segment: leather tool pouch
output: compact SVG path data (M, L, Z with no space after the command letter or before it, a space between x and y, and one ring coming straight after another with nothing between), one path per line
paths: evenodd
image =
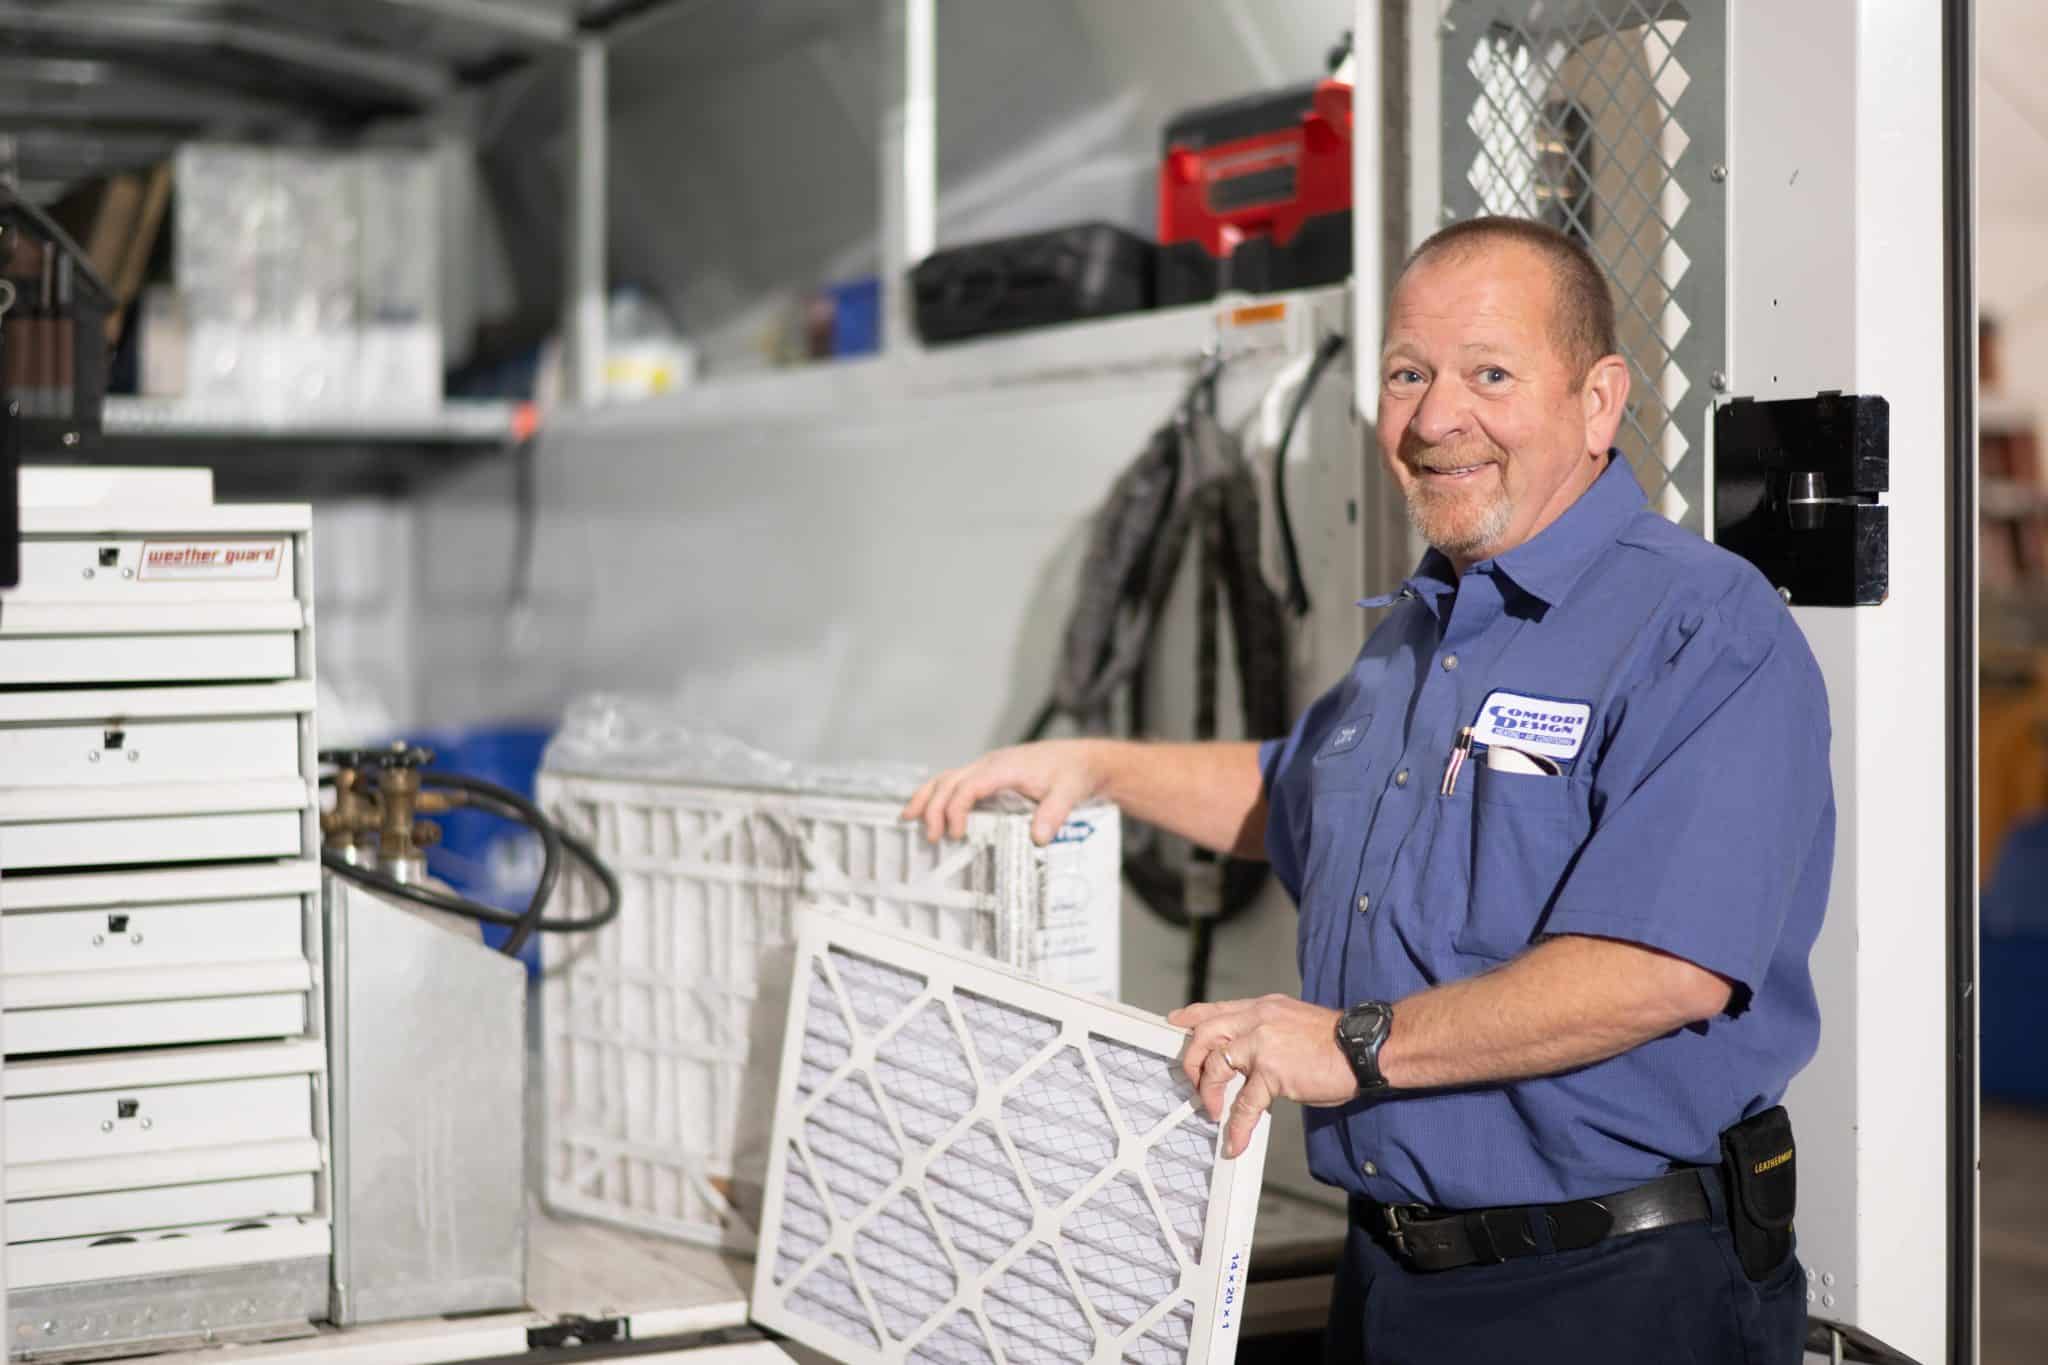
M1721 1136L1722 1170L1729 1203L1728 1218L1741 1264L1751 1282L1760 1282L1783 1263L1792 1247L1796 1192L1796 1149L1788 1113L1781 1105L1762 1112L1726 1130Z

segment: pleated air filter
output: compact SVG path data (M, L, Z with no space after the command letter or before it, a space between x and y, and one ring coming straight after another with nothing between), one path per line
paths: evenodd
M776 1103L763 1228L753 1290L754 1320L852 1365L1224 1365L1233 1360L1268 1125L1236 1161L1220 1158L1220 1129L1199 1110L1177 1061L1185 1036L1157 1017L1052 988L894 934L814 914L803 922Z

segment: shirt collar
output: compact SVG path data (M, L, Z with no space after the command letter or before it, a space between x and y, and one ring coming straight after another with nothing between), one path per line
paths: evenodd
M1646 504L1646 494L1620 451L1610 449L1607 467L1591 486L1549 526L1528 541L1498 556L1472 565L1471 572L1496 572L1512 581L1519 589L1551 607L1560 602L1594 559ZM1406 598L1418 598L1433 607L1441 596L1456 589L1456 574L1448 557L1431 547L1398 592L1359 601L1360 608L1381 608Z

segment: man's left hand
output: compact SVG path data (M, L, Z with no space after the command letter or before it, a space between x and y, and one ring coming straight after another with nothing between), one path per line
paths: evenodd
M1225 1093L1235 1073L1246 1078L1231 1109L1223 1147L1225 1156L1233 1159L1244 1150L1261 1115L1279 1098L1312 1106L1331 1106L1350 1102L1358 1092L1357 1078L1334 1035L1339 1012L1285 996L1271 995L1257 999L1187 1005L1167 1016L1169 1024L1193 1030L1181 1062L1209 1117L1222 1121Z

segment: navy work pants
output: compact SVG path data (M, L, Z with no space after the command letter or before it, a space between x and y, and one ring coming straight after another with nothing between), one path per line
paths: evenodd
M1713 1219L1615 1238L1583 1249L1439 1272L1410 1272L1354 1217L1333 1301L1325 1348L1326 1365L1711 1365L1801 1365L1808 1289L1796 1252L1761 1283L1750 1283L1739 1263L1716 1188Z

